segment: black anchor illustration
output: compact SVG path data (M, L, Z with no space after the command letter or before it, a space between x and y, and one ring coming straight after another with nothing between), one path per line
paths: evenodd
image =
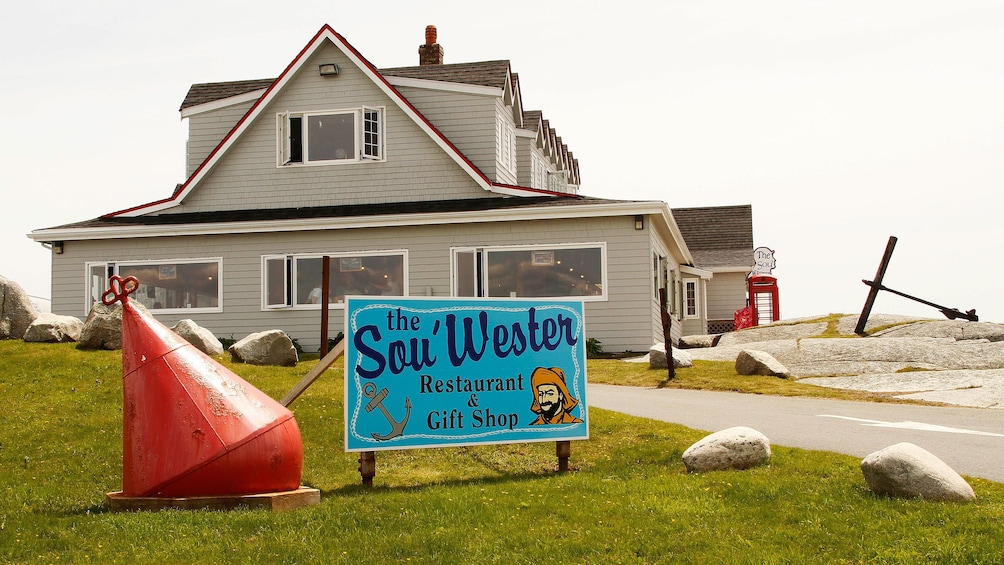
M372 412L375 408L379 408L385 417L392 424L392 429L390 433L386 435L382 435L375 433L370 434L378 441L385 441L398 436L402 435L406 425L410 417L410 413L412 406L409 398L406 397L405 402L406 414L403 420L400 422L395 421L388 410L383 404L383 402L390 392L386 387L377 392L377 387L374 383L368 382L362 387L362 394L371 400L365 407L366 412Z

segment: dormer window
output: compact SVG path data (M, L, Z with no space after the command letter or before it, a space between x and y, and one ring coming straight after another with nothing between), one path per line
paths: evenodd
M277 153L279 166L383 160L384 156L383 109L363 107L354 109L310 112L290 112L277 114Z
M566 192L567 188L567 180L566 173L562 171L553 172L549 171L547 173L547 189L553 192Z

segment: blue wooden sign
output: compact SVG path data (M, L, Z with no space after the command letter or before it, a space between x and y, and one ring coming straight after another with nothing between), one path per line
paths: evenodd
M345 435L347 452L520 442L557 441L588 438L584 322L582 302L533 299L436 299L401 297L348 297L346 303Z

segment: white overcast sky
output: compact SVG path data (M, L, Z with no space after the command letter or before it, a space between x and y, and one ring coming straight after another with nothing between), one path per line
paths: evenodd
M1004 3L997 0L669 0L476 2L471 0L296 2L173 0L169 2L36 0L8 6L0 24L0 158L4 207L0 211L0 274L17 281L33 296L50 297L49 252L25 237L30 230L70 223L168 196L183 179L186 126L177 111L191 83L276 77L323 24L328 23L377 67L415 65L426 25L436 25L447 63L508 59L520 78L525 109L541 109L580 162L583 195L612 198L665 200L671 207L752 204L755 244L775 249L782 318L860 311L868 290L860 281L873 278L889 235L900 238L885 280L889 287L960 310L975 308L983 321L1004 322L1004 302L999 291L1004 270L1002 186L1004 182ZM935 310L883 292L874 312L939 316Z

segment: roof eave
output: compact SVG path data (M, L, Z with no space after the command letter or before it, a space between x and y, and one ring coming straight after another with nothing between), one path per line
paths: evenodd
M93 240L258 233L430 225L439 225L580 218L588 217L646 215L661 216L661 209L667 204L656 201L625 201L578 205L566 207L532 207L515 210L498 210L455 212L402 213L378 215L258 221L239 221L169 225L114 225L99 227L71 228L48 228L33 231L26 236L36 242Z

